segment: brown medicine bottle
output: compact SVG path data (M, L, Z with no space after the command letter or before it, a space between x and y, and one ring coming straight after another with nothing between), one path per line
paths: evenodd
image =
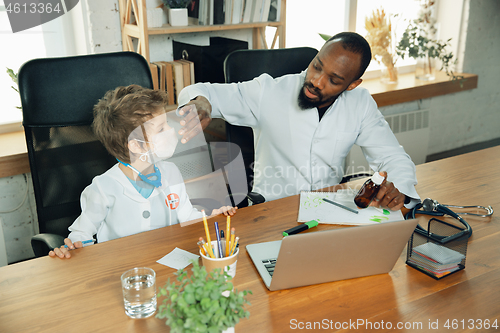
M384 180L384 178L381 174L377 172L370 179L365 182L357 194L354 199L355 204L360 208L367 208L375 197L379 190L381 185Z

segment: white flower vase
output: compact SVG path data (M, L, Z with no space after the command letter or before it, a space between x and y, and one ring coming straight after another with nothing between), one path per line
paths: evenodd
M188 24L188 13L187 8L168 8L168 16L169 22L171 26L187 26Z
M221 332L224 333L235 333L235 328L233 327L229 327L229 328Z
M426 57L420 57L415 60L417 61L416 66L415 75L416 79L427 81L430 81L435 79L435 59L428 56L424 56Z

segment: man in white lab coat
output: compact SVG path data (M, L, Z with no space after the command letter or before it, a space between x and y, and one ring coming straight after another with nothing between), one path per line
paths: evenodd
M406 205L409 209L420 200L414 187L416 183L415 166L398 142L368 91L358 86L362 82L361 78L371 59L370 47L363 37L355 33L346 32L335 35L327 41L305 71L299 74L287 75L274 79L265 73L248 82L225 84L200 83L186 87L180 94L179 105L188 104L179 110L180 114L186 116L186 125L179 133L184 135L183 142L195 134L190 132L189 118L198 115L202 123L210 122L210 117L222 118L231 124L252 127L254 134L255 158L253 191L260 193L268 200L294 195L303 190L314 190L338 184L344 174L343 168L345 159L353 144L359 145L373 170L387 172L387 178L377 196L375 204L397 210Z

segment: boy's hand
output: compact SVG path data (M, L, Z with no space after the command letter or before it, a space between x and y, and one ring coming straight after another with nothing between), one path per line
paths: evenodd
M66 244L49 252L49 256L52 257L58 257L64 259L64 258L68 258L68 260L71 256L70 251L76 248L82 248L83 246L82 242L80 241L73 243L72 242L69 238L65 238L64 243Z
M210 103L204 96L199 96L192 100L181 108L179 111L179 115L185 117L179 122L183 127L179 131L179 135L182 135L181 143L185 143L195 136L200 133L208 126L211 121L211 112L212 108Z
M223 214L226 216L233 216L236 212L238 208L239 207L223 206L221 208L213 210L211 216L220 215L218 214Z

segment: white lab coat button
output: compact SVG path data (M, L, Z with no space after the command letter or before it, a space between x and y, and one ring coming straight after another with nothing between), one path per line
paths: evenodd
M143 211L142 216L146 219L150 217L150 212L148 210L144 210L146 211Z

